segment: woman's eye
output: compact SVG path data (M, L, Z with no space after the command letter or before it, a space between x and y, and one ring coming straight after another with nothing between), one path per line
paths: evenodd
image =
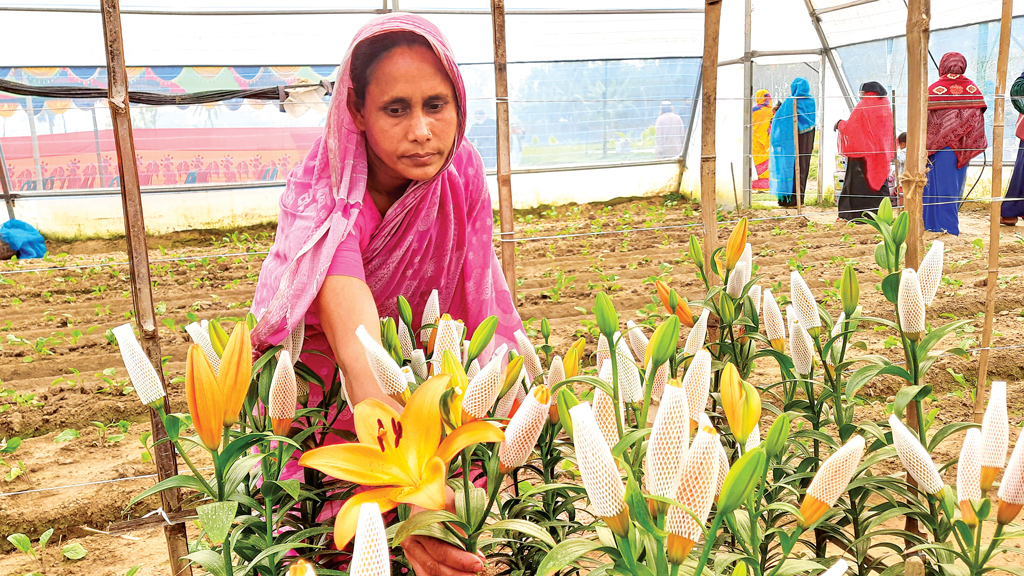
M404 111L402 107L393 106L391 107L386 107L385 112L390 115L395 116L400 115Z
M427 110L432 112L436 112L441 111L444 107L444 103L438 102L436 103L431 103L426 106Z

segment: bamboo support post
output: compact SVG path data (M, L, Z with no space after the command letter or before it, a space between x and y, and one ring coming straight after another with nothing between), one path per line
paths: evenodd
M799 138L798 113L797 96L793 96L793 118L795 169L793 187L793 191L795 195L798 216L803 214L803 202L801 184L800 147Z
M823 144L825 132L825 106L827 101L825 96L826 74L826 59L824 49L820 58L819 67L819 90L817 110L820 118L818 132L819 143L818 150L818 159L817 182L818 191L817 199L819 206L823 202L824 184L823 171L824 161L824 148Z
M139 179L136 164L124 56L119 0L101 0L107 63L108 92L119 171L134 308L143 347L162 380L161 355L150 277L148 256ZM168 436L156 411L149 409L158 479L163 480L177 475L177 466L174 448L170 442L162 441ZM188 554L187 537L185 524L164 525L164 530L172 572L176 576L191 575L190 563L180 559ZM162 509L168 513L179 510L179 495L177 490L165 490L160 493ZM170 412L166 397L165 408Z
M508 99L504 0L491 0L491 9L494 51L497 139L497 175L501 240L501 262L506 281L515 303L516 300L515 245L510 164L510 140Z
M715 146L718 50L721 13L721 0L706 0L702 70L702 130L700 179L701 183L701 209L704 237L704 266L709 272L712 255L718 244L717 231L716 170L716 151Z
M988 273L986 287L986 313L983 329L974 412L974 421L980 424L984 413L991 340L995 313L995 298L998 281L998 254L1000 241L999 228L1000 224L1002 187L1003 142L1005 115L1005 99L1013 0L1003 0L1002 9L994 106L992 179L990 211L990 235L988 251Z
M0 191L4 199L9 219L15 219L14 206L14 201L12 195L11 184L7 172L6 163L1 145L0 148Z

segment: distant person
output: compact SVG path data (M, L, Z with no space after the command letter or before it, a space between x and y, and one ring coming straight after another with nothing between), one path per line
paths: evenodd
M885 88L877 82L867 82L861 86L861 99L852 112L848 120L840 120L835 127L839 134L838 141L839 153L848 158L843 191L839 200L839 218L844 221L862 217L865 213L877 213L880 202L889 198L889 187L887 182L893 157L895 156L893 116Z
M510 124L510 168L516 168L521 164L522 158L523 140L526 134L526 130L521 126L517 124Z
M810 84L804 77L798 77L791 82L791 97L786 99L779 108L772 122L770 137L771 148L770 163L770 189L782 207L797 207L797 198L794 192L794 184L797 154L800 161L800 173L799 192L802 204L804 197L814 143L815 131L816 105L810 91ZM794 134L794 102L796 102L797 126L797 134Z
M474 121L468 130L467 137L477 149L483 159L485 168L495 168L497 164L497 146L496 119L488 118L485 111L481 109L476 109L474 116Z
M1009 226L1016 226L1019 217L1024 216L1024 72L1015 82L1010 90L1012 106L1020 113L1016 125L1016 136L1020 140L1016 160L1005 198L1001 206L1001 224Z
M770 142L771 125L775 112L772 106L772 98L768 90L760 89L755 95L755 105L752 111L752 155L757 177L751 186L755 192L767 192L770 188L769 176Z
M685 140L685 126L680 116L674 113L671 101L662 101L660 110L660 114L655 124L655 156L659 159L678 158L682 153Z
M958 215L969 161L984 151L988 144L985 132L984 112L988 108L977 85L964 75L967 63L964 55L950 51L941 58L938 70L941 77L928 88L928 114L926 147L929 153L927 180L923 195L923 217L926 230L959 235Z
M907 136L906 132L901 132L897 138L897 147L894 168L890 177L890 193L894 200L894 204L899 207L904 206L903 187L900 179L902 174L905 170L906 160Z

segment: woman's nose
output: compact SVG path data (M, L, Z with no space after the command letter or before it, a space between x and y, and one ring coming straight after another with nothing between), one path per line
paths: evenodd
M410 115L409 137L411 141L424 142L432 136L429 126L428 119L422 112L415 112Z

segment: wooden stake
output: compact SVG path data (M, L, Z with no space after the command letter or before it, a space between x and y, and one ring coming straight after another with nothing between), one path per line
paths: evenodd
M704 35L704 47L702 65L702 135L701 158L701 209L704 237L704 260L705 270L709 271L712 255L718 244L717 229L716 170L716 150L715 145L718 50L721 10L721 0L706 0ZM714 277L709 272L708 277Z
M502 266L507 284L515 304L516 298L515 250L510 164L510 139L507 76L505 32L505 13L504 0L491 0L492 29L493 33L496 101L497 147L497 173Z
M139 179L136 165L128 95L128 83L125 69L119 0L102 0L102 13L106 51L109 100L119 171L134 308L143 347L162 380L161 355L150 278L147 245ZM156 411L150 409L150 421L159 481L178 475L174 448L170 442L162 441L168 436ZM191 576L190 563L179 559L188 554L186 524L164 525L164 529L172 574ZM161 505L166 514L179 510L179 492L175 489L160 492ZM170 413L169 405L165 396L165 410Z
M793 186L793 191L795 195L797 208L797 214L801 215L803 206L802 201L801 178L800 154L799 137L797 97L793 96L793 119L794 141L795 169L795 176Z
M995 297L999 270L998 255L1000 240L999 232L1001 209L1001 204L998 200L1002 195L1002 172L1005 96L1009 46L1013 0L1003 0L1001 22L994 107L992 185L990 209L990 234L988 256L988 274L986 288L986 314L983 329L974 413L974 421L980 424L984 415L990 347L995 311Z

